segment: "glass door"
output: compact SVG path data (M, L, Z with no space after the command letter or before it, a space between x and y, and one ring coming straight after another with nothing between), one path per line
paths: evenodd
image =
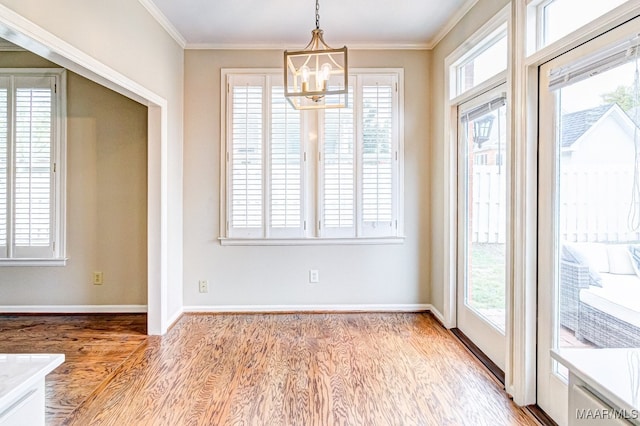
M538 333L538 404L561 425L567 424L567 372L550 358L550 349L640 347L640 127L640 112L638 71L640 60L637 31L640 19L636 19L542 66L540 71L539 164Z
M509 139L507 133L507 111L505 85L501 86L458 106L458 268L457 299L457 327L499 367L504 371L506 348L505 330L506 322L505 295L506 291L507 227L507 200Z

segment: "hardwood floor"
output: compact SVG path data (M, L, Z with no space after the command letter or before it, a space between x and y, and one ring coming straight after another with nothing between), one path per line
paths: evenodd
M94 392L109 380L128 357L147 341L146 330L146 315L134 314L120 315L74 315L66 316L54 315L0 316L0 353L65 353L65 362L46 377L46 420L48 425L59 425Z
M257 315L184 315L166 337L149 337L76 409L61 423L71 425L254 425L532 425L536 424L525 412L510 401L495 378L447 331L428 314L261 314ZM49 382L61 381L63 376L49 376ZM37 338L30 347L41 349ZM56 326L50 326L49 333L56 335Z

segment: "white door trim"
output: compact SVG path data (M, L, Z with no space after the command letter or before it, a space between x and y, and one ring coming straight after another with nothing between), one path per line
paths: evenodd
M78 74L148 106L148 206L147 210L148 242L148 333L152 335L161 335L167 332L169 324L167 318L168 246L167 242L168 228L167 220L168 196L167 173L167 103L165 99L52 34L3 5L0 5L0 35L11 42L48 59Z

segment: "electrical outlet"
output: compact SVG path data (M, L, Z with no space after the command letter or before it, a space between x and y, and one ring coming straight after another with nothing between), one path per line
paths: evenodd
M206 280L200 280L199 283L199 292L202 293L208 293L208 281Z
M103 273L101 272L93 272L93 284L96 285L102 285L103 283Z
M309 282L312 283L319 283L319 271L314 269L310 270L309 271Z

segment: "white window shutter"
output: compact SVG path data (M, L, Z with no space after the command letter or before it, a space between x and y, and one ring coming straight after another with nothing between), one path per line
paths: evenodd
M363 237L396 236L398 171L398 106L397 79L393 76L363 76L360 83L361 97L359 104L361 108L361 136L362 140L361 153L360 199L360 218Z
M234 76L229 78L229 119L230 142L228 149L228 163L227 168L229 183L229 237L264 237L264 220L263 208L264 198L264 187L263 183L264 167L263 145L264 133L264 112L263 103L265 95L265 76Z
M8 255L8 195L8 181L9 175L8 162L9 122L9 102L10 80L6 77L0 77L0 258L6 258Z
M395 237L402 234L401 210L402 166L400 97L398 90L402 74L393 70L385 70L379 73L357 72L349 77L348 108L331 108L302 113L291 108L284 98L281 74L273 72L223 73L226 85L225 133L224 162L226 180L222 190L227 200L222 227L226 238L274 239ZM307 151L310 147L317 148L317 156Z
M269 237L290 238L304 236L303 198L303 154L301 132L301 113L293 108L284 98L284 86L273 86L271 90L271 110L269 152L269 197L270 207L269 216L270 226Z
M13 224L14 256L21 258L31 258L52 257L53 253L54 218L53 147L55 119L54 100L55 77L28 77L15 77L14 101L15 105L14 128L14 165Z
M354 96L353 79L351 79L348 103L349 107L345 108L321 110L320 119L321 136L320 153L320 219L320 235L324 237L356 237L356 145L354 105Z

